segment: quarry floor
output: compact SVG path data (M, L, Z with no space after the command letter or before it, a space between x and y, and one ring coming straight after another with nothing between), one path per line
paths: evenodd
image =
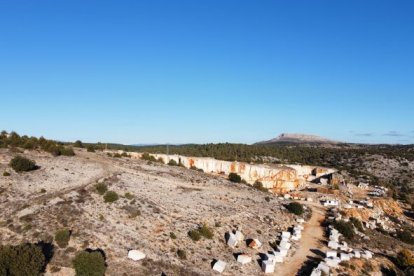
M167 275L216 275L211 269L211 261L217 258L228 263L224 275L262 275L258 264L259 254L271 250L269 242L275 241L278 233L286 230L294 224L295 217L284 210L282 203L273 195L259 191L247 185L232 183L222 178L208 175L188 169L126 158L113 158L100 153L88 153L84 151L76 151L76 157L55 157L39 152L19 153L35 160L41 169L32 172L17 174L6 165L16 153L1 149L0 154L0 172L7 171L11 173L10 177L0 176L0 244L13 244L27 242L50 241L57 230L67 228L73 232L68 248L54 248L54 254L48 266L48 275L72 275L71 260L77 251L88 249L102 249L105 253L108 266L107 275L159 275L163 272ZM300 268L311 247L317 244L318 237L311 237L315 234L313 221L319 221L318 212L314 212L311 223L306 229L300 246L295 246L291 259L282 272L277 270L274 275L287 275L293 267ZM248 248L243 244L233 250L224 243L224 233L240 227L246 238L258 238L264 245L259 251ZM194 243L186 233L201 224L207 224L214 232L214 239L203 239ZM96 182L103 182L120 195L120 199L113 203L105 203L102 196L97 193L95 188ZM129 248L143 251L148 256L144 261L132 262L126 258ZM245 252L254 258L253 263L243 266L237 263L233 253ZM186 260L180 259L175 252L179 249L186 251ZM61 268L60 272L51 273L50 268ZM125 197L126 192L132 194L133 198Z

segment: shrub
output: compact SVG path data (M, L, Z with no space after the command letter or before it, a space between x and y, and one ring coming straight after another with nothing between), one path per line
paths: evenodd
M228 179L232 182L237 183L241 183L242 179L241 178L238 174L234 173L230 173L228 177Z
M85 251L78 253L75 257L72 262L77 276L101 276L105 275L106 267L105 260L100 252L90 252Z
M208 239L212 239L214 235L213 231L206 225L204 224L198 228L198 233L199 231L200 235Z
M107 203L111 203L117 201L119 198L118 194L116 192L112 191L107 191L104 196L104 201Z
M37 167L35 161L31 160L21 156L16 156L10 161L9 165L17 172L25 172L35 170Z
M253 186L255 189L265 192L268 192L268 189L262 186L264 185L259 181L256 181Z
M83 148L84 146L82 142L83 141L78 140L76 142L75 140L74 147L80 148Z
M396 260L398 265L403 268L414 266L414 256L413 252L407 249L402 249L397 255L397 256Z
M41 275L41 271L45 266L45 257L40 247L32 244L22 244L15 246L0 246L0 275L15 275L36 276Z
M340 232L344 237L350 240L352 240L354 237L355 233L353 228L353 224L350 222L346 222L342 220L338 221L335 221L333 224L334 228Z
M178 237L174 234L176 233L170 232L170 237L171 239L175 239Z
M168 163L168 165L173 166L178 166L178 164L175 160L171 159Z
M352 217L351 216L350 221L359 232L364 232L364 229L362 223L358 218Z
M405 243L410 244L414 244L414 239L410 231L406 230L402 230L404 231L397 231L397 238Z
M149 154L150 153L144 153L141 157L142 160L150 161L155 162L157 161L155 157L154 156Z
M108 189L106 184L102 183L99 183L95 185L96 190L100 195L104 195L107 191Z
M179 249L177 251L177 255L180 259L185 260L187 259L186 254L187 253L183 250Z
M4 173L3 171L3 176L7 177L11 175L9 172L5 171Z
M87 147L87 152L95 152L95 147L94 147L90 145L90 146Z
M75 153L72 147L62 147L58 150L60 150L61 155L66 156L75 156Z
M126 197L129 201L130 200L134 199L134 195L128 192L126 193L125 194L125 199Z
M201 235L197 229L193 230L191 230L188 232L188 236L194 241L199 241L201 239Z
M60 248L64 248L68 245L70 238L71 233L70 232L68 229L64 229L57 231L55 234L55 240L57 244Z
M304 209L302 205L300 203L296 202L290 202L286 207L288 211L296 215L302 215L304 213Z

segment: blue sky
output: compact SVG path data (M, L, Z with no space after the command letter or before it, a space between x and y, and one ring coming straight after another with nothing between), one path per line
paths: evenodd
M275 0L271 1L221 0L84 1L76 0L46 1L0 0L0 129L68 141L77 140L127 143L175 143L238 142L249 143L272 138L283 132L316 134L341 141L378 143L414 143L414 1L351 0L301 1Z

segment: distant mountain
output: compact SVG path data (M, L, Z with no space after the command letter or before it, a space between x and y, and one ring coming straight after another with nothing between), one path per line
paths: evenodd
M282 134L275 138L267 141L262 141L255 144L266 144L285 143L293 143L314 144L335 144L339 143L339 142L315 135L303 134L296 134L282 133Z

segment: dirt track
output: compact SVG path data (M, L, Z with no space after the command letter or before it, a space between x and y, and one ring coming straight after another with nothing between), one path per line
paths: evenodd
M305 228L302 234L302 238L299 244L299 248L292 257L286 259L286 262L281 265L277 267L275 275L287 275L285 276L299 275L300 270L303 266L308 260L310 258L318 257L318 251L324 248L324 246L322 242L324 233L321 223L323 221L325 214L325 210L320 206L315 205L317 204L307 205L312 208L312 216L310 220L305 224Z

